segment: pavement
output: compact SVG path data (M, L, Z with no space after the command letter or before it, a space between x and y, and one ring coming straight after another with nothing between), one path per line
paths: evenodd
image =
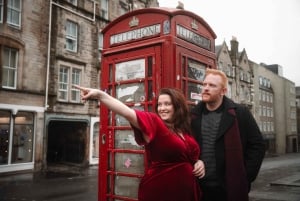
M98 166L91 166L86 169L75 169L71 171L61 171L61 168L55 169L51 169L47 172L43 173L38 173L32 172L3 175L0 174L0 201L98 201L98 184ZM270 157L266 157L263 162L259 175L253 184L250 194L250 201L300 201L300 153L293 153L283 155Z

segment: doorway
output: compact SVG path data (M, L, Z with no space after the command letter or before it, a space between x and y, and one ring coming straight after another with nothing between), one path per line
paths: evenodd
M47 164L59 163L66 164L70 163L77 164L82 164L84 161L86 149L87 140L87 136L86 132L87 128L87 122L61 121L50 121L48 127L48 135L47 158Z

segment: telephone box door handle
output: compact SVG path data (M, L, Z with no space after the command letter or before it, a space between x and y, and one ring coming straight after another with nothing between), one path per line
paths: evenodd
M106 142L106 134L103 134L101 138L102 144L105 144Z

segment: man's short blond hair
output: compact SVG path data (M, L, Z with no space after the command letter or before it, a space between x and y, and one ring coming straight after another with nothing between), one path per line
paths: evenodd
M228 83L228 79L226 75L223 71L217 69L207 68L206 71L205 77L206 76L210 74L214 75L218 75L220 76L222 80L222 84L224 88L227 88Z

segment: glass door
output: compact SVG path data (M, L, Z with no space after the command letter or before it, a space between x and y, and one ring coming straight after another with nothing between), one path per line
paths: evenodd
M100 182L99 187L99 200L116 201L128 200L133 201L137 201L138 191L140 180L144 173L144 169L147 164L144 154L144 147L138 145L135 141L133 131L128 121L121 116L113 113L100 105L101 115L100 141L101 141L100 157L104 156L105 158L101 158L99 177ZM154 107L155 91L154 87L156 83L154 73L155 53L149 53L138 57L133 57L109 63L107 69L102 72L104 76L102 82L105 82L102 86L109 94L118 99L127 105L137 110L152 111ZM140 51L138 55L143 55Z

